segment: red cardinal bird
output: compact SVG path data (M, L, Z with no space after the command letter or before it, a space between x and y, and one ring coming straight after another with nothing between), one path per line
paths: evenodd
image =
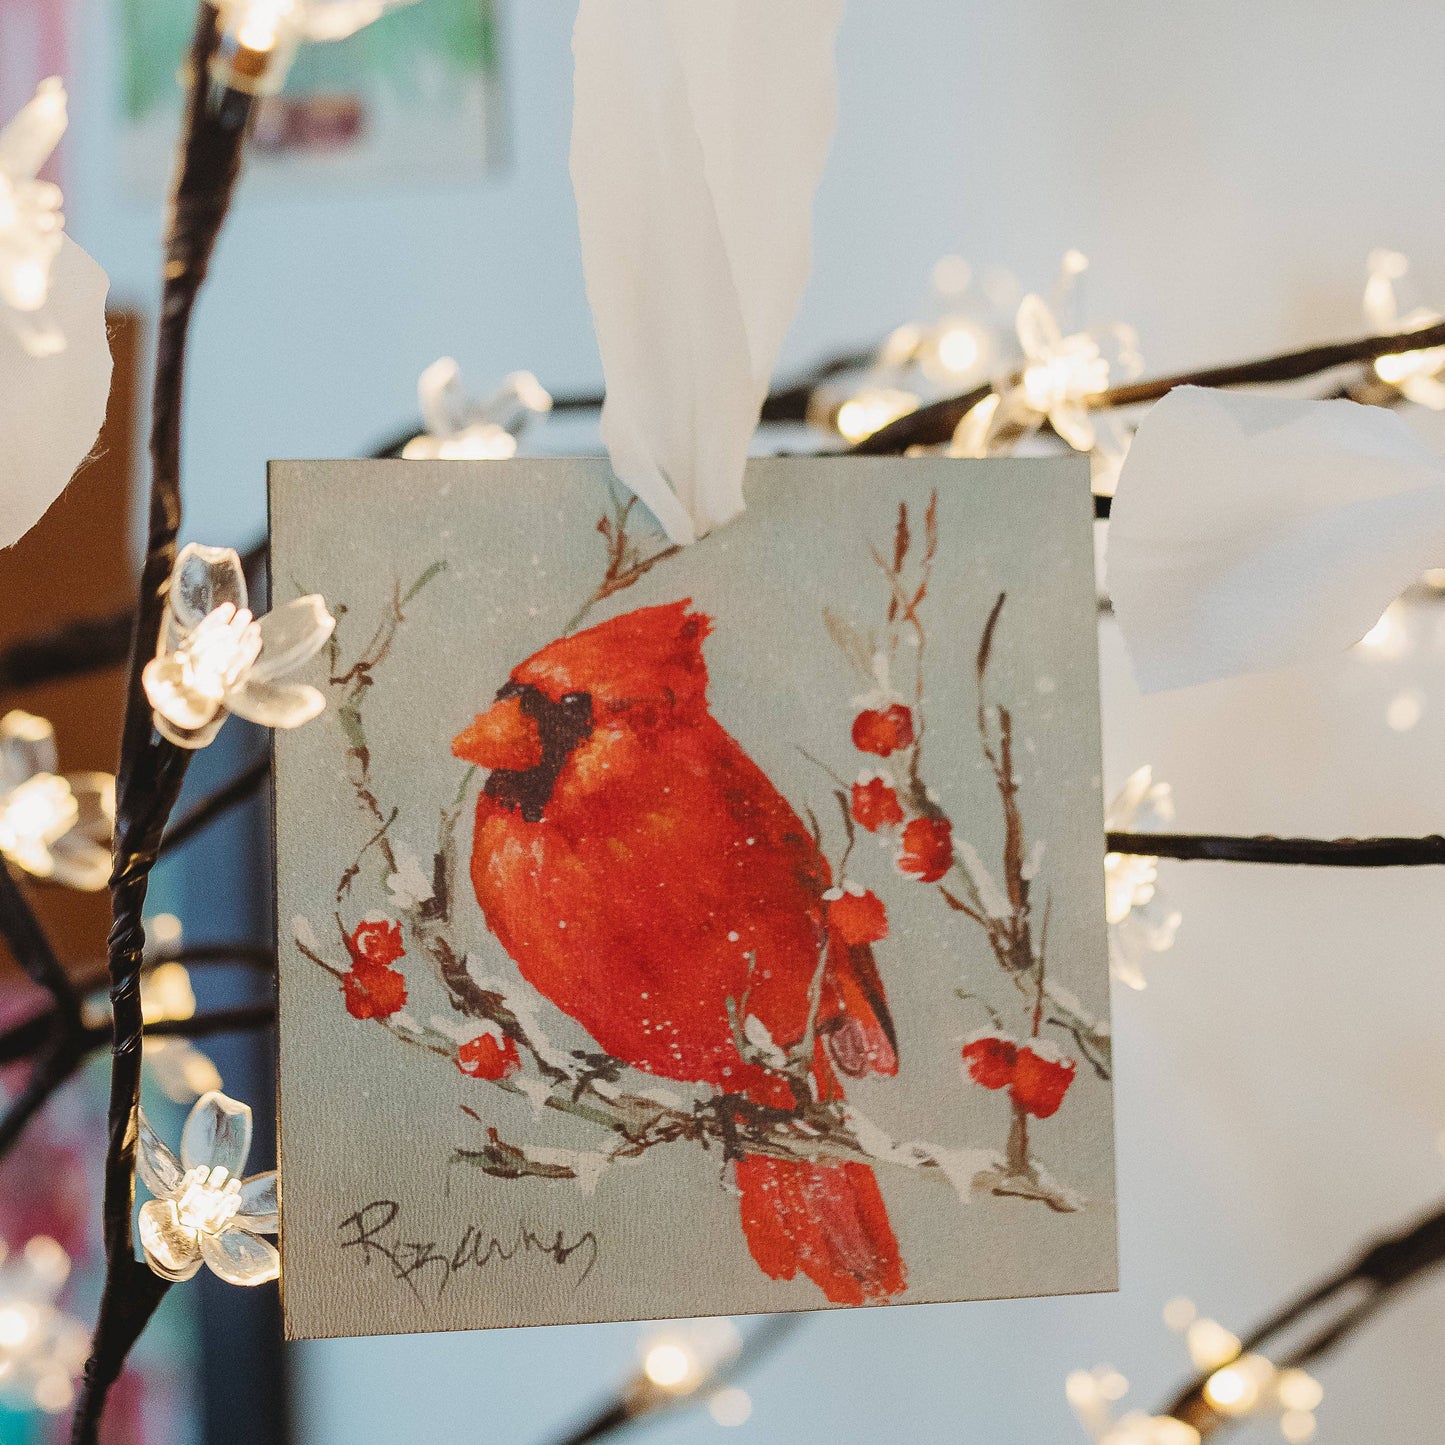
M841 1099L837 1074L897 1073L895 1035L870 948L826 935L824 893L832 886L828 864L791 806L709 711L703 643L711 623L684 601L630 612L549 645L515 668L494 704L452 742L455 755L490 771L478 801L471 875L487 924L531 984L586 1029L607 1054L659 1077L709 1084L720 1093L789 1111L798 1105L785 1077L741 1055L727 1001L735 1001L756 1041L789 1050L804 1039L820 947L827 948L810 1082L818 1100ZM775 1280L807 1274L835 1304L885 1300L905 1289L905 1271L874 1173L861 1163L808 1163L747 1154L735 1162L742 1224L753 1258Z

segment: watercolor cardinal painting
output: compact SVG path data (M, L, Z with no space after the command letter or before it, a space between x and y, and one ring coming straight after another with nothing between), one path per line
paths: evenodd
M307 1337L976 1299L1114 1289L1116 1257L1093 563L1087 469L1066 461L776 460L751 464L746 515L688 549L674 548L597 461L272 464L272 555L277 594L323 592L339 622L312 680L329 698L322 722L276 738L283 1280L287 1333Z

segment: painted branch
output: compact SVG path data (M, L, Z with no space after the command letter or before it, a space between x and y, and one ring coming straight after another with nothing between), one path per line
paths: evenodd
M1200 860L1264 864L1364 868L1445 865L1445 837L1436 834L1419 837L1388 837L1324 839L1257 836L1112 832L1106 836L1109 852L1193 861Z

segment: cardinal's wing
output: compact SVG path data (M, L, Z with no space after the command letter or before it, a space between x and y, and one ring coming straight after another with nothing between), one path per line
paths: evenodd
M897 1039L895 1027L870 945L848 945L834 940L829 947L829 976L836 994L837 1010L833 1018L824 1020L825 1037L830 1055L840 1072L855 1078L872 1072L892 1076L898 1073Z

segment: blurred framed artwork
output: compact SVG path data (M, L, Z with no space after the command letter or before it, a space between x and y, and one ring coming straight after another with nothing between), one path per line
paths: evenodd
M266 101L260 111L248 170L249 184L282 189L385 183L390 181L473 176L493 170L502 159L503 101L496 0L431 0L395 11L346 41L303 48L281 94ZM192 0L123 0L119 8L120 42L121 169L126 186L139 194L161 195L168 184L182 98L178 76L195 17Z

